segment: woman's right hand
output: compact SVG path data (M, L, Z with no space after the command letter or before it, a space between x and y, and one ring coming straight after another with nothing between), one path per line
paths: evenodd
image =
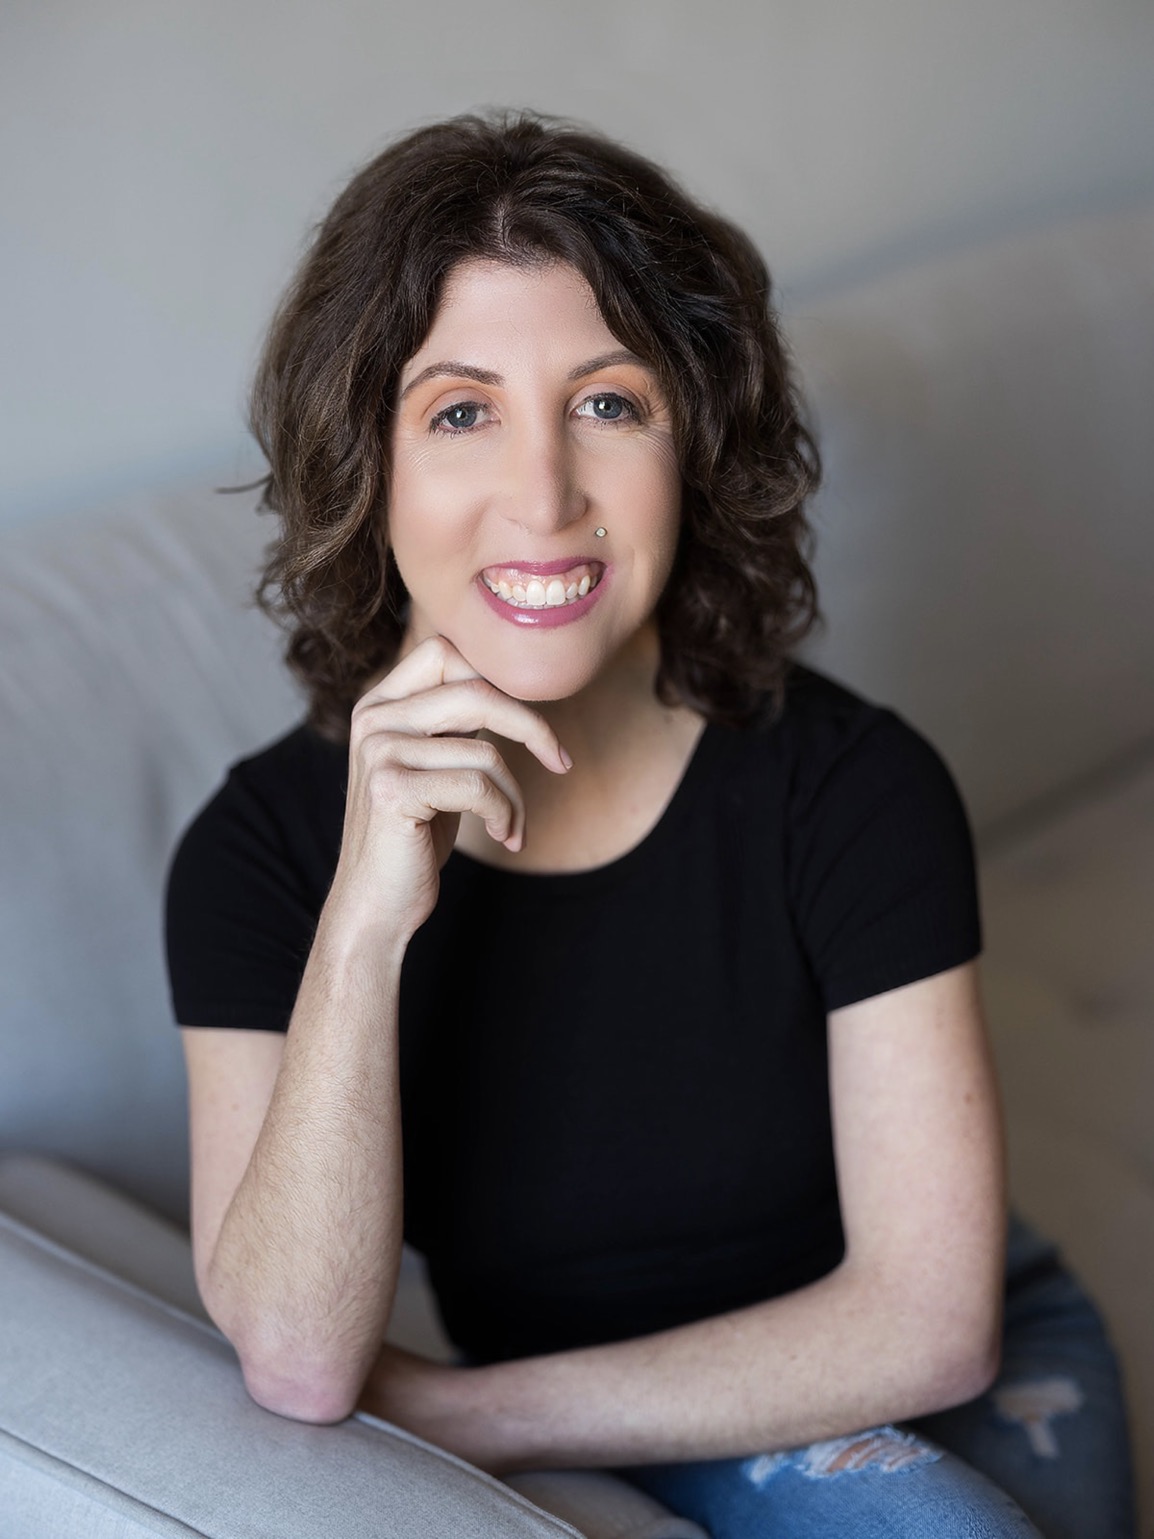
M406 941L434 910L439 890L439 871L454 846L461 812L472 812L483 820L490 836L513 851L522 847L526 814L521 791L495 745L474 736L482 729L525 745L548 770L564 774L570 765L553 730L539 713L485 681L446 638L437 635L422 642L357 701L351 716L348 787L340 857L325 910L334 909L372 927L386 923L395 938Z

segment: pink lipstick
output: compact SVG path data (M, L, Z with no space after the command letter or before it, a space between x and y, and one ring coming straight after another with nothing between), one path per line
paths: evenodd
M609 568L600 559L565 558L549 562L511 562L488 566L477 577L476 582L488 606L503 619L516 625L552 627L580 619L592 609L609 579Z

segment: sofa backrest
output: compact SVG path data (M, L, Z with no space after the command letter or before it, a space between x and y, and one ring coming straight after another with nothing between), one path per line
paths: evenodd
M829 480L817 508L819 590L830 618L829 632L805 653L853 685L901 709L936 742L958 774L980 832L1013 833L1019 811L1048 805L1054 791L1154 741L1154 488L1149 449L1154 408L1154 211L1087 219L947 254L791 308L789 328L815 403Z
M114 513L4 535L0 575L0 997L0 1139L4 1147L57 1153L175 1215L184 1212L186 1177L183 1076L178 1033L169 1021L161 942L161 895L167 859L178 832L221 779L228 762L279 733L301 714L301 704L280 663L277 629L244 603L272 525L252 514L253 497L206 491L139 501Z

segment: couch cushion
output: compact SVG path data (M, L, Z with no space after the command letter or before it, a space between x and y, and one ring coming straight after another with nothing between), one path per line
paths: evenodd
M208 1321L196 1285L188 1233L89 1174L39 1155L15 1154L0 1157L0 1209L53 1241L181 1309ZM406 1245L387 1339L437 1361L451 1361L456 1355L439 1322L422 1259Z
M31 1319L25 1350L40 1332L51 1330L53 1358L61 1347L55 1322L40 1319L38 1308L60 1298L60 1276L81 1319L108 1307L108 1296L144 1319L139 1344L165 1355L189 1339L169 1340L164 1320L203 1325L225 1356L229 1406L235 1406L239 1376L233 1356L205 1315L196 1290L188 1238L174 1226L86 1174L34 1156L10 1156L0 1161L0 1272L13 1248L18 1258L15 1269L0 1281L0 1310L5 1309L5 1285L18 1290L22 1262L26 1285L30 1284L29 1255L55 1279L40 1302L20 1296L0 1324L0 1360L14 1361L4 1349L4 1333ZM0 1479L0 1538L38 1539L76 1532L99 1539L144 1534L196 1534L202 1531L167 1512L163 1483L159 1495L149 1484L146 1507L100 1463L90 1469L82 1447L45 1443L42 1419L25 1420L18 1404L13 1421L6 1419L5 1388L0 1389ZM708 1539L697 1525L673 1516L656 1501L605 1471L536 1471L511 1478L509 1488L592 1539ZM408 1251L389 1338L442 1358L448 1351L432 1320L416 1257ZM83 1385L63 1384L54 1419L70 1422L69 1406L94 1404ZM101 1352L114 1348L99 1330L88 1346L91 1368L99 1375ZM372 1417L355 1418L389 1437L414 1440ZM104 1372L131 1370L136 1354L107 1363ZM165 1451L169 1475L183 1456L179 1448ZM252 1406L258 1424L287 1425ZM387 1490L378 1452L374 1490ZM250 1457L264 1456L259 1440L251 1448ZM359 1531L346 1525L340 1511L341 1534ZM334 1512L345 1498L333 1491ZM453 1472L471 1468L451 1459Z
M1154 718L1154 530L1151 525L1148 454L1150 402L1154 397L1154 210L1143 208L1113 216L1087 218L950 251L791 306L786 322L816 410L828 478L816 512L818 585L831 628L804 649L810 660L905 713L939 748L958 775L979 830L1148 738Z
M358 1417L337 1426L314 1426L273 1416L248 1399L229 1345L211 1327L80 1259L0 1213L0 1472L4 1534L36 1535L207 1534L216 1539L314 1539L318 1532L339 1531L344 1539L411 1539L420 1534L476 1539L574 1535L577 1530L536 1508L501 1482L397 1428Z
M36 1155L10 1155L0 1158L0 1210L57 1245L209 1324L197 1290L188 1234L102 1182L78 1170Z

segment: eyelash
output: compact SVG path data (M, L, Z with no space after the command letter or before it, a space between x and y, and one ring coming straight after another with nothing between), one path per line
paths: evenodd
M433 416L429 424L429 433L433 436L462 437L476 431L481 424L475 424L471 427L451 429L447 425L447 420L453 412L467 408L483 409L485 403L468 400L462 400L453 403ZM627 416L615 419L586 418L609 428L618 427L624 420L641 421L641 411L631 400L618 392L598 391L584 398L578 405L584 406L587 402L600 400L619 402L626 410Z

